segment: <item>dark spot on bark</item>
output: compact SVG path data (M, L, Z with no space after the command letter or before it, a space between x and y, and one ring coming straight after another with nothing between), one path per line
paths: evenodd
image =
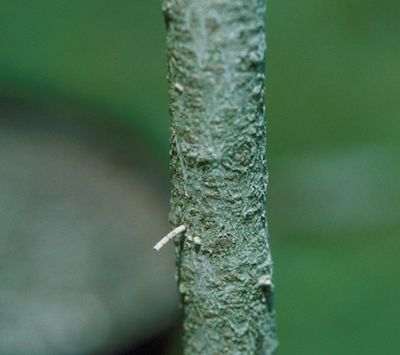
M265 298L268 310L268 312L272 313L274 306L274 293L271 285L265 285L261 286L261 289Z

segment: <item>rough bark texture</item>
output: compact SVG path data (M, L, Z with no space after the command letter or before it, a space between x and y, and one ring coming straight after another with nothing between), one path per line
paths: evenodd
M167 27L168 72L171 120L171 172L172 176L171 219L173 226L186 225L188 231L175 240L179 290L184 310L184 354L271 354L276 346L271 276L272 262L267 238L266 219L266 193L267 175L265 145L264 94L265 36L264 22L265 10L264 0L165 0L163 6Z

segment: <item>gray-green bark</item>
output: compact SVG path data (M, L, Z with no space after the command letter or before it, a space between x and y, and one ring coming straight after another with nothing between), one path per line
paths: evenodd
M167 27L168 72L171 122L171 177L172 181L171 222L174 227L184 223L188 230L175 241L179 290L184 311L184 354L271 354L276 346L271 276L272 266L266 226L266 192L267 174L265 144L264 95L265 36L264 20L265 14L265 0L165 0L163 6Z

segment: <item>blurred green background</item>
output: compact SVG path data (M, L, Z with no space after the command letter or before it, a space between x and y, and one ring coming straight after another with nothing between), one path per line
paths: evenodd
M267 91L268 152L270 173L269 198L269 227L275 263L276 303L281 354L364 354L398 354L400 350L398 335L400 328L400 219L400 99L400 1L348 0L326 1L312 0L272 1L268 2L267 20L268 36ZM104 179L123 196L132 193L132 201L125 205L116 200L114 211L127 211L138 198L135 232L124 231L125 250L133 237L132 253L127 255L107 239L121 242L111 228L102 241L109 254L101 260L106 271L108 260L122 258L139 260L136 267L128 263L118 265L127 275L116 285L106 278L93 294L101 293L105 303L111 302L103 289L116 289L126 282L134 283L134 289L122 289L114 303L126 302L126 306L108 327L115 331L93 333L104 342L88 346L86 336L68 338L62 330L56 334L66 343L77 342L72 346L26 344L39 353L107 353L122 343L131 345L158 335L161 329L169 329L179 322L174 290L172 253L166 252L153 274L164 270L170 300L154 308L157 300L145 307L145 300L157 287L157 282L143 295L133 298L135 292L146 289L147 276L137 275L130 280L131 269L156 262L151 256L143 259L144 254L167 228L168 190L168 104L166 81L165 32L159 0L79 0L0 0L0 121L2 132L2 177L13 168L16 174L29 174L38 167L31 149L47 139L51 142L36 153L41 159L41 180L53 176L56 165L46 165L48 160L63 161L72 142L97 141L81 165L72 164L70 169L88 168L87 174L104 174L91 165L101 149L110 175L115 156L125 179ZM0 215L2 238L7 238L8 252L3 250L6 260L24 258L14 253L17 247L11 232L4 232L5 225L15 219L21 187L31 183L30 178L10 185L11 178L2 180ZM7 268L2 268L1 309L16 307L10 319L18 318L19 302L11 306L6 296L11 289L19 295L29 295L31 288L17 292ZM70 231L72 248L63 250L64 259L82 248L78 231ZM2 337L25 335L22 330L3 321L0 325ZM155 230L137 228L150 210L160 227ZM9 152L26 143L26 133L30 143L15 162ZM1 340L0 349L16 349L14 354L27 353L13 343ZM96 203L89 202L95 221L109 214L106 209L99 214ZM89 250L80 260L96 259L90 243ZM136 323L128 321L142 309L146 310ZM129 229L129 212L119 223ZM94 246L104 228L100 226L92 240ZM32 238L23 240L24 249L31 250ZM31 167L23 162L24 152L29 152ZM29 341L39 344L35 332L28 334ZM29 217L35 208L33 203L24 210ZM20 261L12 269L24 274ZM170 354L178 354L173 345L166 345ZM143 323L147 323L145 336L139 336ZM57 318L51 318L51 328L57 327ZM45 221L52 221L53 214L45 214ZM173 332L166 336L169 340L179 336ZM12 135L20 137L7 146ZM97 183L88 179L87 184L95 188ZM112 193L101 202L108 205ZM141 234L141 250L135 242ZM62 284L73 288L66 277ZM165 350L145 350L149 353L160 353ZM61 137L66 146L57 148ZM26 166L22 173L13 166ZM92 313L105 311L93 306ZM62 229L54 227L59 234L64 239ZM94 279L99 270L94 262ZM109 150L120 147L111 157ZM109 188L98 183L99 191ZM64 187L60 173L59 190ZM46 158L46 152L58 152ZM11 122L20 122L16 129ZM75 135L84 128L85 134ZM146 209L151 204L158 207Z

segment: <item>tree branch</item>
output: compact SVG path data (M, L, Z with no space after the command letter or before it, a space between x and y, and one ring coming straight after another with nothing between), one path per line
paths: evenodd
M267 180L264 108L265 31L264 27L265 5L263 0L165 0L163 6L167 29L168 72L171 124L171 170L172 190L170 219L173 226L186 225L186 233L175 238L179 289L184 310L184 338L185 354L271 354L276 346L274 314L272 303L272 265L266 227L266 188Z

